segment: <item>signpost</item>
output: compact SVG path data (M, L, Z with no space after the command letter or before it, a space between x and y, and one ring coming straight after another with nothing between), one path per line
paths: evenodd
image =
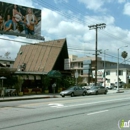
M77 81L78 75L78 71L76 69L75 76L76 80L76 84L77 86Z
M7 78L3 76L1 77L0 78L2 81L2 88L1 97L2 95L4 99L4 93L3 84L3 80Z
M87 80L86 83L88 80L88 85L90 83L90 79L91 69L91 60L86 60L84 61L83 62L83 75L85 75L89 77L87 78L86 76Z

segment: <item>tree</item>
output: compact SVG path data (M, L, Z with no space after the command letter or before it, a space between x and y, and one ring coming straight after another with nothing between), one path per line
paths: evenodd
M42 80L43 89L46 90L48 90L48 86L50 85L50 77L46 76L44 76Z
M16 69L14 69L6 67L1 67L0 70L0 77L4 76L5 78L6 76L6 80L5 81L7 82L4 82L4 87L11 87L15 84L16 80L16 78L12 75L15 73ZM0 82L1 84L1 79Z
M17 76L16 79L17 80L14 85L14 88L18 91L16 92L21 92L21 88L23 83L23 79L19 76Z
M124 50L121 54L122 58L124 58L124 62L125 60L125 59L128 55L129 54L125 51Z

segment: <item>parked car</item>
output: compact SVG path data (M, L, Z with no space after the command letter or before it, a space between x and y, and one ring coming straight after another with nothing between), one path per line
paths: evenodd
M114 85L115 87L114 83L110 83L105 86L109 89L114 89Z
M119 84L119 88L123 88L125 84L124 82L120 81ZM117 88L117 82L115 82L114 87Z
M79 95L81 95L85 96L87 94L87 90L79 86L73 86L71 87L66 90L60 92L60 95L63 97L67 96L65 95L70 95L71 97Z
M100 94L107 94L108 91L107 88L106 88L102 86L92 86L87 92L88 96L90 94L97 94L95 95Z
M92 86L82 86L83 89L89 90Z
M95 86L95 83L91 83L87 86L83 86L84 89L85 87L88 91L91 87ZM98 86L101 86L101 83L97 83Z

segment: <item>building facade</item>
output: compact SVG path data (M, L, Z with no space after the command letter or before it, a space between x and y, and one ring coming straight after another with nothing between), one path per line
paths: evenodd
M15 60L7 57L2 57L1 55L0 60L0 67L5 67L12 68Z
M75 55L70 55L69 57L71 62L70 63L70 71L71 69L73 76L76 71L77 71L79 76L83 78L83 82L90 83L90 82L94 82L95 76L95 57L80 57L80 58ZM104 62L99 56L97 59L97 82L102 82L105 80L103 79L104 69L105 69L107 81L105 82L108 83L110 86L110 83L113 83L117 82L117 78L116 74L117 70L117 64L116 62L106 61ZM120 66L119 64L119 79L124 82L126 83L130 83L129 82L128 76L130 75L130 65L121 64ZM84 62L88 62L89 60L90 64L86 66L84 63ZM86 69L85 71L86 67L88 67L87 70Z
M46 86L44 85L43 84L43 79L48 73L49 72L53 70L57 70L61 72L63 74L69 73L68 70L64 70L64 60L67 59L68 59L67 40L65 39L57 39L59 40L45 41L40 43L27 45L22 45L17 56L13 67L17 69L17 72L14 74L21 76L21 77L24 81L22 85L22 89L23 91L27 89L25 88L30 88L30 89L39 87L40 88L45 89ZM49 84L48 88L51 93L52 91L52 86L50 85Z

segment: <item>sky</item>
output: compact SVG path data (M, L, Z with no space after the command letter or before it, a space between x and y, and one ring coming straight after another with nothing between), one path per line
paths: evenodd
M127 63L130 63L130 56L129 52L130 46L129 41L130 43L130 1L128 0L0 0L1 1L19 5L37 8L42 10L42 20L41 35L44 36L45 40L46 41L59 39L66 38L67 42L68 50L69 54L74 55L81 57L86 56L95 56L95 37L96 33L95 29L90 30L88 26L93 25L104 23L106 24L106 27L102 29L98 28L98 37L97 48L101 53L97 56L104 58L104 51L105 53L105 60L117 62L118 52L119 51L120 62L124 63L121 57L121 53L125 50L128 54L126 59ZM29 40L25 38L21 37L4 35L0 35L0 56L4 56L5 52L10 52L9 56L13 59L15 59L20 48L20 46L26 44L19 42L14 42L16 41L29 42L34 43L38 43L38 40ZM15 41L2 40L4 39L9 39Z

